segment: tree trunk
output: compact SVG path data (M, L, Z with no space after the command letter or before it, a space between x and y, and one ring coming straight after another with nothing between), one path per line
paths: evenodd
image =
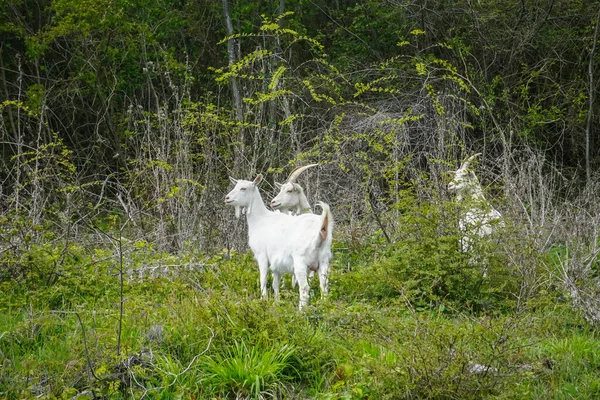
M235 116L236 121L240 123L234 158L234 173L239 173L243 171L242 164L244 157L244 147L245 137L244 129L242 125L243 120L242 97L236 76L231 76L231 86ZM237 62L235 47L235 40L233 37L233 27L229 7L228 0L222 0L223 9L227 31L228 39L227 43L228 55L228 63L230 67Z
M590 151L591 143L591 123L593 115L594 85L593 87L593 64L596 46L598 39L600 20L600 8L599 8L596 22L594 38L589 60L588 72L589 76L589 106L587 118L585 144L586 181L589 184L591 180Z

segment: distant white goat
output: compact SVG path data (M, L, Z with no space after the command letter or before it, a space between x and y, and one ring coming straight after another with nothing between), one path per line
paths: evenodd
M264 204L257 186L262 181L262 175L258 175L253 181L230 179L235 186L225 198L226 203L235 207L237 218L244 209L248 225L249 245L259 266L261 291L263 297L267 296L267 278L269 268L273 274L273 291L278 299L281 276L285 273L293 273L299 285L300 309L308 303L309 291L307 276L309 269L318 271L322 295L328 295L328 274L332 240L333 218L329 206L323 202L318 203L323 210L322 215L310 214L293 216L268 210Z
M457 201L466 201L469 208L459 219L459 227L462 235L461 242L461 246L463 251L467 252L471 250L474 236L483 237L492 234L497 227L502 225L501 215L486 199L478 179L473 171L468 169L471 162L482 153L478 153L465 160L460 168L454 172L453 180L448 184L448 189L451 193L455 193Z
M280 189L278 194L271 202L271 207L275 210L279 210L280 212L294 215L298 215L312 212L311 208L303 189L296 181L300 174L307 169L319 165L317 164L311 164L302 167L298 167L292 171L285 183L275 183L276 187Z

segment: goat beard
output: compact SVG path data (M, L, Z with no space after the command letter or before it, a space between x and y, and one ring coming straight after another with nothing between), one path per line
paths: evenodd
M240 215L245 214L249 214L250 208L251 207L234 206L235 211L235 215L236 219L239 219Z

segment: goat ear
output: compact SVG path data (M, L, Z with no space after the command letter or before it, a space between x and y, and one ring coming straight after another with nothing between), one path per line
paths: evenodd
M276 182L275 181L275 186L277 189L281 189L281 188L283 184Z
M256 186L261 183L263 176L262 178L262 174L258 174L254 180L253 182L254 186Z
M234 184L232 185L236 185L238 181L230 176L229 177L230 181Z

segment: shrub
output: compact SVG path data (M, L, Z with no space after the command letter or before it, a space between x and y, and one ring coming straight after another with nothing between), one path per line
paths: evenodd
M546 270L542 255L534 239L507 217L492 235L471 238L471 249L467 252L462 251L460 244L462 234L458 227L459 217L467 204L446 200L432 190L430 201L421 201L408 191L386 219L392 222L392 215L397 215L394 220L396 227L395 233L389 235L391 243L383 239L383 235L375 235L359 243L350 241L336 244L334 265L338 266L332 275L332 294L336 299L340 296L375 300L384 303L401 299L412 310L429 309L482 312L501 311L523 306L537 295L540 290L547 290Z

